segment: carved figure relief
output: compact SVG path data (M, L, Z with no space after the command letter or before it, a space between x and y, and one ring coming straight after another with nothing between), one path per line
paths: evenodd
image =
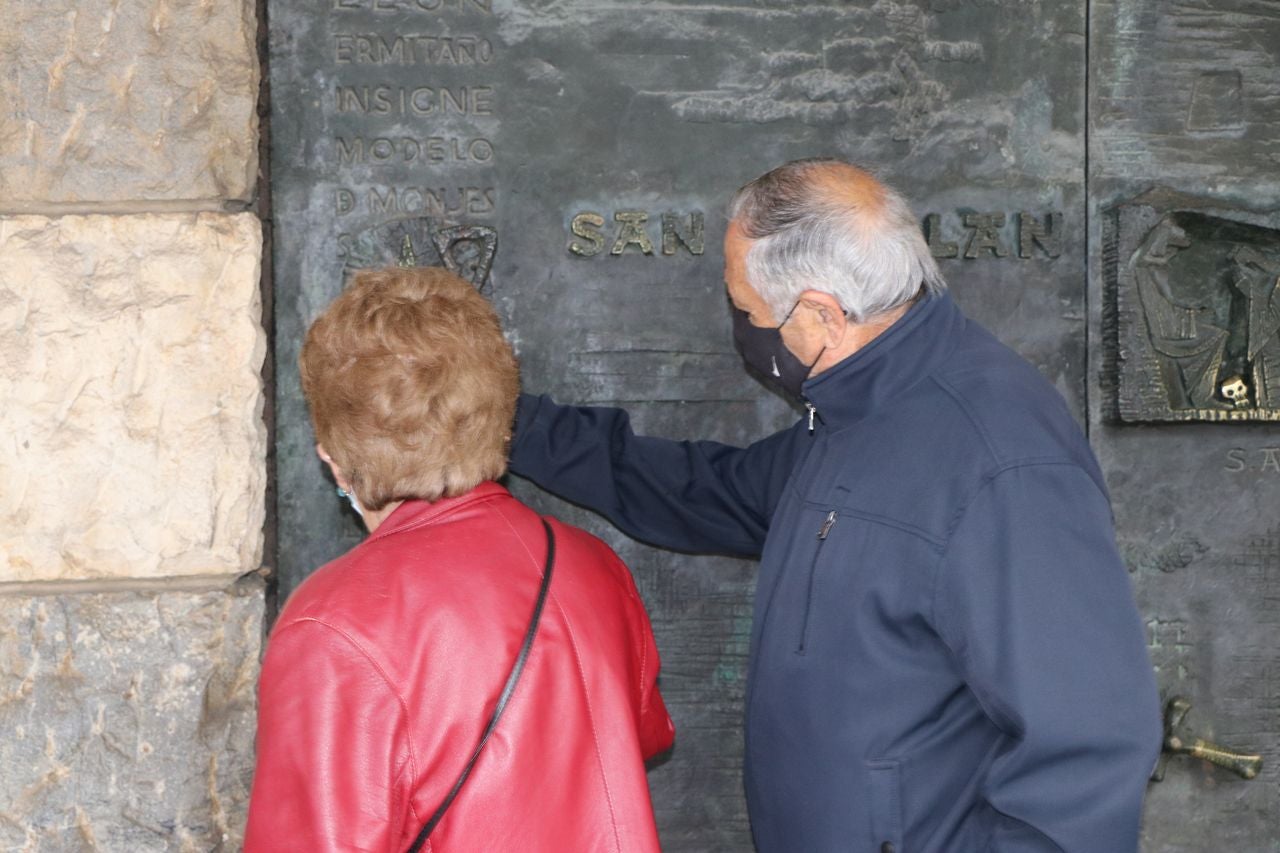
M1266 255L1249 246L1240 246L1231 254L1237 273L1232 282L1246 300L1247 330L1247 362L1251 369L1252 391L1255 404L1260 408L1280 408L1280 265L1273 256ZM1240 387L1233 399L1238 407L1249 403L1242 395L1250 389Z
M1161 210L1155 205L1122 206L1112 223L1109 284L1112 288L1119 418L1129 421L1229 421L1280 420L1280 231L1196 210Z
M1171 409L1182 410L1204 407L1220 407L1220 401L1215 399L1216 379L1222 368L1229 330L1214 324L1212 309L1206 304L1186 304L1173 294L1169 279L1169 267L1179 250L1191 246L1186 232L1169 218L1165 218L1149 233L1131 261L1135 280L1144 315L1148 337L1160 368L1160 381L1168 393Z
M346 270L398 264L404 266L442 266L471 282L482 293L486 293L489 275L497 249L497 231L488 225L448 225L430 217L413 217L385 222L356 233L342 247Z

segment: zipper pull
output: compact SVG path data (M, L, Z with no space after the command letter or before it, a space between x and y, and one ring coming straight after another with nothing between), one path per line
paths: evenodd
M806 400L805 405L808 411L808 430L809 434L813 434L815 429L814 425L816 413L816 408Z
M818 534L817 538L821 541L827 538L837 519L837 512L833 509L827 516Z

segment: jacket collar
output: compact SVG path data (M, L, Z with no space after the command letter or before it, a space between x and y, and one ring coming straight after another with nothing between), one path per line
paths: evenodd
M388 516L375 532L364 541L371 542L411 528L432 524L463 507L498 496L510 497L508 490L496 482L486 481L465 494L432 502L421 500L406 500Z
M861 419L882 406L888 406L908 388L927 376L943 363L954 347L967 321L947 291L940 295L926 297L915 304L895 323L868 345L817 376L805 382L802 388L804 398L816 411L818 418L829 427L840 428Z

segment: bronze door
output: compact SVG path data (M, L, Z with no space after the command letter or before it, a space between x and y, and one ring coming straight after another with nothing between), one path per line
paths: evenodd
M1144 612L1163 690L1191 702L1182 729L1265 757L1261 776L1250 782L1192 757L1174 757L1148 799L1146 850L1265 850L1280 845L1277 753L1280 733L1280 430L1280 362L1275 333L1280 142L1280 15L1264 1L1056 3L1021 0L922 0L918 2L639 0L269 0L276 375L278 574L282 598L318 566L359 541L360 531L316 461L295 365L304 327L339 289L346 266L390 262L452 265L491 296L521 357L525 387L574 402L625 405L646 432L745 443L788 424L797 414L747 376L733 348L721 280L722 207L735 187L785 159L831 153L869 165L914 201L934 252L964 309L1040 367L1088 427L1113 489L1119 535ZM663 689L681 732L677 752L650 776L665 850L749 850L740 776L742 687L755 569L749 562L660 552L627 539L598 519L513 480L521 497L605 537L631 566L651 612L665 663Z

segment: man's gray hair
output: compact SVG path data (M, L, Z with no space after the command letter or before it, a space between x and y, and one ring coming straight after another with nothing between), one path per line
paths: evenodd
M774 169L741 188L730 203L729 216L752 242L746 258L746 277L781 322L805 290L812 289L831 294L855 322L864 323L913 300L922 291L941 293L947 287L906 199L865 171L838 159L797 160Z

